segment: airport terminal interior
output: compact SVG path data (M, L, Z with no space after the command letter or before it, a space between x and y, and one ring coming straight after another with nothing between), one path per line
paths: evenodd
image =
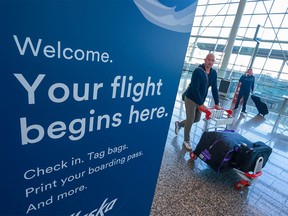
M158 216L217 215L234 216L251 215L288 215L288 107L287 103L288 75L288 39L283 35L288 35L288 2L279 0L199 0L179 86L175 101L172 119L170 125L150 216ZM262 175L255 178L250 185L239 189L234 187L235 182L239 182L241 178L233 168L220 174L216 172L199 158L192 160L189 152L183 146L184 132L182 128L177 137L174 131L175 122L186 118L184 101L180 98L189 83L194 69L200 64L208 53L214 53L216 60L214 67L218 72L219 86L224 85L219 90L221 107L232 110L235 102L234 97L239 78L249 68L253 69L255 80L254 94L260 97L263 102L267 104L269 112L266 116L261 116L250 97L248 101L245 115L241 113L241 109L233 110L233 122L225 128L240 134L252 142L261 141L272 148L272 153L262 171ZM192 149L195 149L203 133L205 115L202 113L200 122L193 124L191 131L191 139ZM210 108L214 103L212 98L209 94L204 104Z
M225 215L229 216L252 215L288 215L288 131L287 116L279 117L277 129L275 124L278 118L278 114L271 112L264 116L259 115L255 106L251 105L247 105L247 114L243 115L239 109L233 113L233 123L227 128L233 130L252 141L262 141L273 149L268 161L262 171L262 175L256 178L251 185L240 190L234 189L234 183L241 180L240 176L232 169L226 172L218 173L212 169L204 162L198 158L196 160L192 160L188 151L183 147L184 131L181 129L178 136L175 135L174 128L174 124L176 120L182 120L186 117L185 112L184 103L181 99L182 89L181 87L178 92L172 119L169 130L157 185L151 212L150 216L163 216L211 215ZM192 147L194 150L203 133L205 115L202 113L202 120L196 124L193 124L191 131ZM221 99L220 103L223 108L230 109L232 102L231 100ZM213 102L210 96L206 99L206 104L209 108ZM189 80L188 73L181 77Z

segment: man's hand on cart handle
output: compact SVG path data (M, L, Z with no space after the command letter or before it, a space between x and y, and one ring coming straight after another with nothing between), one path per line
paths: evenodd
M198 109L203 112L209 111L208 110L208 108L203 104L201 105L200 105Z
M198 109L206 114L205 117L208 121L210 118L211 113L209 109L203 104L202 105L198 107Z
M211 108L213 109L217 109L218 110L222 109L219 104L215 105Z

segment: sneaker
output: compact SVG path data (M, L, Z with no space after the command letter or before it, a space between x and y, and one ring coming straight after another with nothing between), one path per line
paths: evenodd
M175 134L178 135L179 133L179 129L180 129L179 125L179 121L175 121Z
M241 111L241 113L246 114L248 113L245 111Z
M185 141L184 142L183 144L186 149L190 151L192 150L192 148L189 142Z
M234 110L237 110L238 107L234 107Z

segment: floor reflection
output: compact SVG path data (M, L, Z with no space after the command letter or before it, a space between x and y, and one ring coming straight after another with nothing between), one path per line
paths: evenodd
M264 117L259 115L254 106L247 106L248 113L244 115L237 111L233 112L234 122L227 128L234 130L250 140L255 141L261 141L272 147L273 151L266 165L263 170L263 175L258 178L250 187L245 188L241 191L237 191L233 186L234 182L240 180L233 170L218 174L199 159L194 161L190 159L189 153L183 147L182 143L184 138L182 129L176 137L174 131L174 121L185 119L185 110L181 96L181 91L178 92L168 135L160 172L150 216L154 216L181 215L185 216L190 215L232 215L236 216L249 215L288 215L288 136L287 121L281 121L276 132L272 133L273 128L277 114L271 112ZM194 150L199 141L203 132L204 121L201 121L192 127L191 133L192 145ZM231 100L222 99L221 104L226 109L231 107ZM206 103L207 106L213 105L211 98L207 98Z

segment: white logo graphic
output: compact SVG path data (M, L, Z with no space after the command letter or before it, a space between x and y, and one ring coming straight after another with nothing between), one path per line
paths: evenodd
M187 33L191 31L193 21L197 4L197 0L196 0L191 4L187 7L182 10L178 11L175 11L175 7L168 7L160 3L156 0L134 0L134 2L137 6L146 19L152 23L166 29L177 32Z
M81 210L76 213L71 214L71 216L105 216L105 215L108 211L112 210L118 198L115 199L110 202L106 201L109 199L107 197L103 202L101 206L96 208L90 212L86 213L82 213L82 210Z

